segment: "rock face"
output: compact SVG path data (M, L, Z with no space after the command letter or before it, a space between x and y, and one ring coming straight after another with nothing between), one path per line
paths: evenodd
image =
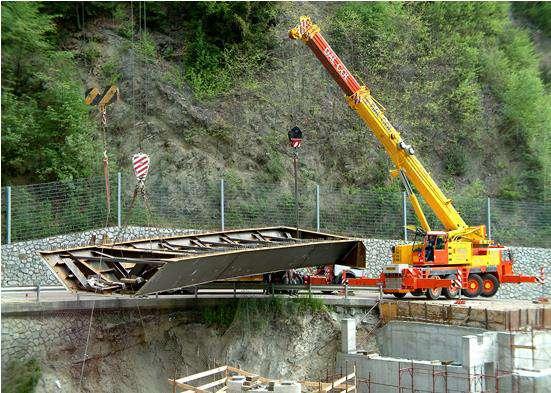
M89 244L91 237L95 235L98 243L105 234L111 239L125 240L165 235L175 235L192 233L192 231L183 229L136 227L127 227L122 231L115 227L99 230L93 230L85 232L22 242L2 246L2 287L46 285L62 285L38 255L38 251L77 246ZM522 247L511 247L515 261L515 272L530 275L539 275L541 266L548 268L547 274L551 276L551 249ZM378 239L364 239L367 251L367 275L372 276L378 276L383 268L391 259L391 246L402 243L398 240ZM511 284L503 285L495 297L499 298L533 299L543 294L549 297L551 287L547 282L544 286L531 284Z
M228 364L273 378L312 379L325 378L326 374L334 365L340 342L339 320L345 317L358 319L360 343L362 348L376 348L374 335L367 335L379 320L376 313L365 314L364 309L306 311L301 313L280 315L256 315L250 318L237 318L227 327L206 324L201 310L150 310L130 309L126 310L97 310L92 314L91 310L66 311L62 312L2 316L2 369L13 359L36 358L40 363L43 371L37 392L76 392L82 382L82 391L99 393L108 392L166 392L172 390L166 381L176 375L180 377L205 370L217 365ZM266 323L254 324L259 318L266 318ZM83 368L82 361L86 354L86 361Z

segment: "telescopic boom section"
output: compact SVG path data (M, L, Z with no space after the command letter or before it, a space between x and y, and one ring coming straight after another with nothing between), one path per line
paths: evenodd
M350 107L354 109L370 128L383 146L397 168L393 175L404 174L415 187L449 233L450 237L463 237L475 242L487 243L484 227L469 227L464 221L452 204L451 200L446 197L414 154L414 149L403 140L400 135L384 115L382 106L372 97L368 88L360 85L323 37L318 26L312 23L311 18L302 16L299 25L289 31L289 37L293 39L299 39L306 43L344 92ZM417 210L415 195L411 193L411 189L406 183L406 188L417 214L427 231L428 226L422 212Z

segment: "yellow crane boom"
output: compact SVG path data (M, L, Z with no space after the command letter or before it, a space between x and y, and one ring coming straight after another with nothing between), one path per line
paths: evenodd
M350 107L355 110L373 132L386 151L396 168L392 173L393 176L399 176L404 184L413 208L425 231L430 231L430 227L410 184L410 181L415 188L445 228L450 238L463 238L472 242L482 244L489 244L486 235L484 226L468 226L454 207L451 199L447 198L418 159L412 146L406 143L384 114L384 108L375 99L366 86L361 86L335 53L320 33L319 27L313 23L309 17L302 16L299 24L288 33L291 39L299 39L307 44L345 93Z

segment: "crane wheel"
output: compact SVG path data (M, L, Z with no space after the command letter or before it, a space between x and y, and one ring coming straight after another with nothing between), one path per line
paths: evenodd
M482 287L480 295L483 297L491 297L495 295L499 288L500 284L498 280L494 275L489 273L486 273L481 276L482 280Z
M443 288L442 292L444 296L448 299L453 299L457 298L461 289L461 288L454 286L446 288ZM444 279L455 280L457 275L453 274L445 277L446 278Z
M483 285L483 281L481 277L477 274L469 274L467 283L466 288L462 289L462 295L471 298L475 298L481 294Z
M394 292L393 295L395 297L398 299L401 299L405 297L407 293L399 292Z
M427 299L432 300L438 300L442 293L442 288L430 288L426 290L426 295Z
M438 288L427 288L425 294L428 300L438 300L442 293L442 288L440 287ZM436 276L431 276L430 278L438 279L441 277L434 275Z
M424 290L420 289L417 289L411 292L412 296L418 297L423 295L424 294Z

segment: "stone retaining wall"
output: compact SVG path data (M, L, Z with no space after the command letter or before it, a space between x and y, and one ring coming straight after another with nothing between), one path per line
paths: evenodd
M39 284L44 286L55 285L62 285L37 252L88 245L94 235L98 244L104 236L120 241L159 236L166 236L192 233L194 231L166 228L128 227L121 230L117 227L106 228L71 234L55 236L42 239L32 240L14 243L1 246L1 270L2 274L1 287L35 286Z
M164 228L128 227L121 231L117 228L109 228L16 243L2 246L1 268L2 272L2 287L45 285L61 285L57 279L38 255L38 251L78 246L89 244L91 236L95 234L98 242L105 234L112 239L125 240L167 235L189 234L193 231ZM551 249L520 247L511 247L516 263L515 268L517 272L530 275L539 275L541 265L546 267L548 275L551 275ZM365 239L364 243L367 250L367 275L372 276L378 276L386 263L391 260L391 247L402 242L397 240L377 239ZM548 283L543 286L532 284L506 284L500 289L496 297L503 298L534 299L544 293L548 298L551 294L551 287Z

